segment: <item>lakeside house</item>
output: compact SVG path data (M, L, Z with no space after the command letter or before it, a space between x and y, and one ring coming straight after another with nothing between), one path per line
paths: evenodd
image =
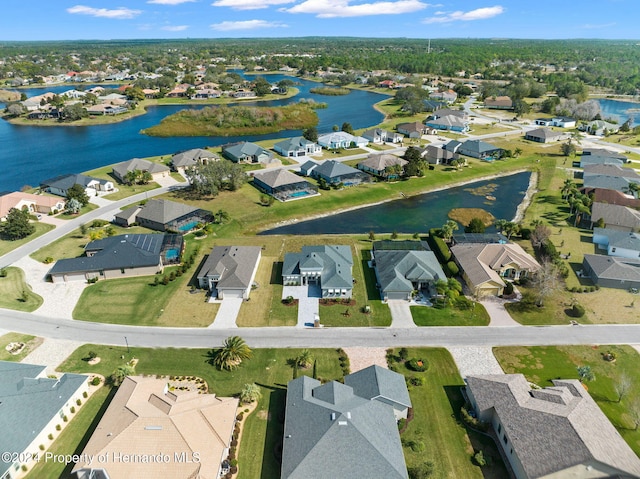
M318 154L322 152L321 146L316 143L306 139L306 138L299 136L277 142L274 146L274 150L279 154L286 157L298 157Z
M196 275L199 287L210 291L212 298L222 299L229 298L248 299L250 294L261 257L261 246L217 246L212 249Z
M59 196L66 197L69 189L75 185L79 185L83 187L87 196L97 196L99 192L109 192L114 191L114 185L112 181L91 177L81 174L66 174L45 180L40 183L40 187L42 190Z
M75 281L90 281L152 275L163 272L165 264L179 264L184 248L183 236L168 234L127 234L108 237L103 239L91 241L84 248L85 253L82 257L61 259L56 262L47 274L53 283L61 283Z
M386 154L371 154L364 160L357 164L358 169L383 179L390 180L396 179L402 176L404 167L409 162L392 154Z
M455 151L451 151L445 147L446 145L442 147L434 145L428 145L423 149L421 151L421 155L429 164L434 165L444 165L449 164L452 160L456 159L457 160L459 156Z
M494 158L500 156L504 150L489 143L479 140L466 140L460 144L456 151L459 154L479 159Z
M128 183L127 174L131 172L145 172L150 174L152 181L156 181L169 175L169 168L162 164L138 158L135 158L113 165L112 170L113 176L122 183Z
M426 129L424 124L418 121L414 122L408 123L401 123L396 126L396 130L401 134L411 139L420 139L423 135L427 133L427 129Z
M222 156L236 163L255 163L270 164L275 158L273 153L253 143L247 142L240 142L240 143L222 146Z
M280 201L285 201L299 199L313 196L318 194L318 188L304 179L288 170L282 169L273 169L263 172L257 172L253 174L253 185L261 191L271 196Z
M338 131L331 133L320 135L317 142L319 145L327 149L336 149L357 147L359 148L367 145L370 141L360 136L355 136L343 131Z
M209 211L193 207L188 205L167 200L152 199L142 206L135 206L124 210L115 215L114 219L114 223L121 226L130 226L134 223L147 228L157 231L175 231L181 234L185 234L192 230L199 224L209 223L213 221L213 214Z
M627 258L640 258L640 234L632 231L622 231L617 229L607 228L601 228L595 227L593 230L592 242L597 245L598 249L606 251L608 256L615 256Z
M301 173L307 176L310 176L318 181L323 180L330 185L337 185L341 183L344 186L353 186L371 181L371 177L362 171L335 160L328 160L319 164L311 160L303 164L300 168Z
M467 376L466 381L466 394L478 419L489 424L497 438L496 443L517 479L550 478L585 478L640 477L640 460L617 431L581 383L574 379L553 379L551 387L533 388L522 373L497 375Z
M59 436L56 426L60 425L64 418L72 416L71 408L76 409L84 400L83 393L88 393L88 377L84 375L67 373L58 374L54 377L47 377L47 366L8 361L0 361L0 427L4 433L0 435L0 450L5 451L5 455L0 462L0 478L5 479L12 479L23 476L22 466L28 471L37 463L36 458L45 455L40 445L51 444L49 436Z
M585 155L584 154L580 156L580 160L577 165L576 165L574 161L574 166L578 166L583 168L587 166L594 165L614 165L622 167L626 162L626 161L619 158L611 157L608 156L592 155L593 154Z
M593 203L591 211L591 228L601 220L604 224L605 228L628 232L632 232L637 231L640 227L640 211L626 206L602 203Z
M42 194L35 194L20 192L11 192L0 196L0 221L5 221L8 214L12 209L17 209L22 210L26 208L29 213L34 214L38 213L45 214L55 214L62 211L65 207L65 201L56 196L50 196Z
M121 384L85 446L72 470L74 479L123 479L149 477L216 479L222 477L230 447L240 399L231 397L221 397L214 394L202 394L195 383L180 382L148 376L128 376ZM135 458L150 458L159 454L169 460L135 460ZM106 458L101 462L87 460L98 456Z
M608 134L616 134L619 130L619 125L608 122L604 120L595 120L583 125L580 125L579 129L589 134L597 136L605 136Z
M221 159L217 154L205 149L197 148L174 154L171 159L170 164L171 169L184 175L185 170L199 164L206 164L212 161L218 161Z
M346 245L318 245L316 246L303 246L300 253L289 252L285 254L282 271L282 280L284 285L299 286L315 285L319 287L323 298L350 298L352 294L353 282L352 270L353 260L350 247Z
M378 128L377 128L364 131L361 136L366 139L370 142L374 144L393 143L401 143L403 139L403 135L401 134Z
M404 376L379 366L371 366L344 377L344 384L334 381L323 383L307 376L302 376L289 382L287 388L281 473L282 479L325 479L365 477L369 479L408 479L408 475L397 425L398 418L406 416L411 403Z

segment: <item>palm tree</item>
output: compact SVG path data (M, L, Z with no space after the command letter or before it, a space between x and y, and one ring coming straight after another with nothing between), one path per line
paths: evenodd
M229 220L230 216L227 212L221 209L215 213L216 222L220 224L224 221L225 221Z
M135 374L135 368L130 364L128 363L117 367L113 372L110 377L111 382L114 386L118 386L122 384L126 377Z
M628 186L625 188L624 192L633 195L637 199L640 195L640 183L630 182Z
M230 336L224 342L222 348L216 350L212 349L208 354L209 358L208 362L220 370L231 370L237 368L243 360L250 359L252 355L252 351L242 338L239 336Z
M564 183L563 184L561 192L564 200L565 199L569 196L569 195L576 187L575 182L571 179L565 179Z
M595 379L595 375L592 371L591 367L587 365L583 366L581 366L577 367L577 370L580 382L583 383L586 381L594 381Z
M458 230L459 228L457 221L449 220L441 227L442 235L445 240L449 240L452 236L454 231Z
M304 349L301 353L295 360L298 366L303 369L306 369L311 366L311 365L313 361L313 357L311 353L308 349Z
M249 404L258 400L262 397L261 389L254 383L250 384L245 384L240 394L240 401L245 404Z
M518 158L523 152L520 148L516 148L513 152L513 156L514 158Z

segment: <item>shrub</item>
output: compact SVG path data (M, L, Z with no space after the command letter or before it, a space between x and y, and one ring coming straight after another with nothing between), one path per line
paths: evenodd
M489 429L489 424L479 420L471 415L468 410L468 406L463 406L461 409L461 417L463 422L469 426L480 431L485 432Z
M48 437L49 440L53 440L54 437L52 433L50 433L49 432Z
M97 376L92 379L90 384L93 386L97 386L100 385L101 381L101 379Z
M585 308L581 305L577 303L575 303L572 307L572 316L575 317L580 318L584 316L585 314Z
M50 256L49 256L45 258L44 261L45 264L50 264L54 262L54 258Z
M58 431L62 430L61 429L61 425L60 424L56 424L55 429Z
M82 403L83 402L79 399L78 400L77 398L76 403L79 407Z
M40 444L39 447L40 450L43 451L45 450L45 446L42 444Z
M479 466L484 466L487 464L482 450L479 450L473 457L475 463Z
M409 353L407 348L404 347L400 349L398 355L399 359L403 361L407 360L408 356Z
M86 399L88 396L87 392L85 392L87 391L83 392L82 397Z
M426 360L415 358L411 358L406 364L408 369L418 372L423 372L427 370L428 366L428 364Z
M109 221L101 219L96 219L91 223L91 227L94 228L99 228L109 224Z
M410 479L426 479L432 476L434 472L434 464L430 461L425 461L427 462L414 466L407 468L408 475Z
M413 452L420 453L425 451L426 447L423 441L419 440L415 440L417 441L411 441L410 446L410 447Z
M521 228L520 231L520 235L523 240L530 240L531 236L531 229L529 228Z
M462 310L471 310L474 306L474 301L464 296L458 296L455 300L455 305L457 309Z
M429 244L441 263L447 263L451 258L451 252L449 248L442 238L435 236L429 235L428 240Z
M398 428L400 431L404 429L406 425L407 421L405 418L400 418L398 422Z
M455 262L453 261L448 261L445 266L445 274L449 277L453 277L458 275L459 273L459 268Z
M411 386L414 386L419 387L424 385L425 381L424 377L415 377L413 376L409 378L408 381Z
M71 406L70 409L70 413L74 414L76 411L75 407L73 406Z
M507 281L503 292L505 295L509 295L513 294L514 291L514 287L512 282Z
M68 422L68 418L67 415L63 415L62 420L63 418L63 422Z
M28 468L27 466L23 464L21 467L21 469L24 473L25 472L29 469Z

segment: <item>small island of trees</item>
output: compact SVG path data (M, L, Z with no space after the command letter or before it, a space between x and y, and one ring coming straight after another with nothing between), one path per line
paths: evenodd
M349 88L323 87L316 87L309 90L312 93L321 95L332 96L340 96L349 94L350 92Z
M206 107L199 110L182 110L163 119L161 123L150 128L143 130L142 133L152 136L170 137L175 136L230 136L267 134L284 130L298 130L315 126L318 122L317 115L310 106L304 103L298 103L279 107L256 107L234 106Z

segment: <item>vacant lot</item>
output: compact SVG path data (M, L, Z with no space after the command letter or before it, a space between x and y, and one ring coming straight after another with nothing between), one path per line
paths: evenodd
M413 306L410 308L414 323L418 326L487 326L490 321L489 315L483 305L476 302L472 310L461 310L454 307L449 307L440 309L431 307L419 306Z
M30 286L26 282L24 273L20 268L14 267L3 268L6 276L0 278L0 308L11 309L21 311L30 312L34 311L41 306L43 302L43 298L32 291Z
M590 394L636 454L640 454L640 430L636 427L629 410L633 402L640 398L640 370L638 366L640 359L638 352L629 346L562 346L556 347L543 346L539 347L506 347L494 348L495 356L506 373L522 373L531 381L542 387L552 386L551 379L578 379L577 366L590 366L595 375L596 380L586 383ZM632 386L621 399L616 390L616 386L620 384L621 379L627 377ZM612 352L616 357L615 363L603 360L603 353Z

